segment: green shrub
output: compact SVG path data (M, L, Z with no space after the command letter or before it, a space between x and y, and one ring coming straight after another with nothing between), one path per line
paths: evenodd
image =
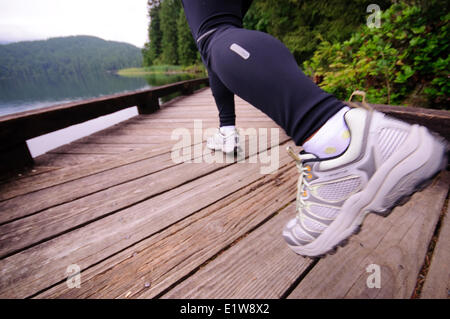
M311 59L303 64L305 73L315 78L317 83L325 90L336 95L340 99L347 99L354 89L361 89L366 91L368 100L373 103L418 105L426 107L441 108L448 108L450 88L449 79L449 37L448 32L450 15L445 9L436 20L435 15L423 13L423 9L417 6L402 3L393 5L382 14L381 28L369 28L365 26L348 40L341 43L331 43L327 41L322 41Z

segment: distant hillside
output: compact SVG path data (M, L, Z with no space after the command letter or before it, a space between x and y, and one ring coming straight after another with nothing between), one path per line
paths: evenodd
M78 75L88 72L98 72L103 73L109 71L113 71L125 68L142 66L142 57L140 49L130 44L108 41L99 38L88 36L73 36L71 37L54 38L41 41L29 41L0 45L0 79L12 78L19 79L25 79L44 76L48 77Z

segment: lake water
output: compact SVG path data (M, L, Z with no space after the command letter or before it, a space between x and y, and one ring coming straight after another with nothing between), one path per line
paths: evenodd
M60 104L81 100L130 91L147 89L157 86L195 78L195 75L187 74L154 74L143 77L124 77L114 74L84 74L79 76L44 78L39 78L23 80L0 80L0 116Z
M5 115L81 100L130 91L142 90L203 76L197 76L189 74L154 74L143 77L124 77L113 74L85 74L77 77L42 78L24 80L0 80L0 117ZM136 106L127 109L44 135L28 140L27 144L32 156L36 157L58 147L94 133L134 116L138 114Z

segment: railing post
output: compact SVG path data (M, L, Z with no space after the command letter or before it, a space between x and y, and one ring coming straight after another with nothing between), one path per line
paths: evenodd
M194 86L190 83L185 83L181 91L181 94L184 95L190 95L194 93Z
M146 91L138 91L121 94L115 94L107 97L103 97L48 107L43 109L26 111L21 113L3 116L0 117L0 171L7 170L33 164L33 159L27 146L26 141L32 138L52 132L127 108L137 106L140 114L148 114L156 112L160 109L159 98L164 97L179 92L185 95L191 94L201 85L209 85L208 77L200 79L184 81L150 89Z
M144 98L142 100L138 105L138 110L139 114L150 114L156 112L160 108L159 104L159 100L158 96L157 96L151 92L147 94L146 94Z
M20 143L6 146L0 150L0 172L5 172L9 170L23 167L29 165L33 165L34 161L28 148L26 142L22 142Z

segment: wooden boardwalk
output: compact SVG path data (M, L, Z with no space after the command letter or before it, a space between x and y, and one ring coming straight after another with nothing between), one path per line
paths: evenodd
M38 158L34 167L19 174L3 176L0 183L0 297L5 298L411 298L448 298L450 286L450 221L448 204L449 174L443 171L424 191L415 194L404 206L396 208L387 219L371 213L365 221L361 232L335 254L319 260L298 256L287 247L281 235L282 226L295 215L295 197L298 174L294 163L285 151L286 146L295 144L280 129L278 138L268 129L264 144L256 149L250 147L254 141L251 129L245 143L246 159L208 162L199 150L205 150L203 141L193 138L187 149L176 148L177 140L170 139L174 129L184 128L194 134L194 120L202 120L203 129L217 126L217 112L209 87L192 95L174 100L154 114L140 115L105 130L52 151ZM244 129L279 128L268 117L237 97L237 126ZM262 174L260 169L268 167L268 159L278 153L279 167L273 174ZM369 288L368 283L375 277L369 265L379 265L380 287ZM172 157L174 153L185 154L185 162L177 163ZM67 278L76 272L78 265L81 275ZM260 154L266 147L270 150L264 157Z

